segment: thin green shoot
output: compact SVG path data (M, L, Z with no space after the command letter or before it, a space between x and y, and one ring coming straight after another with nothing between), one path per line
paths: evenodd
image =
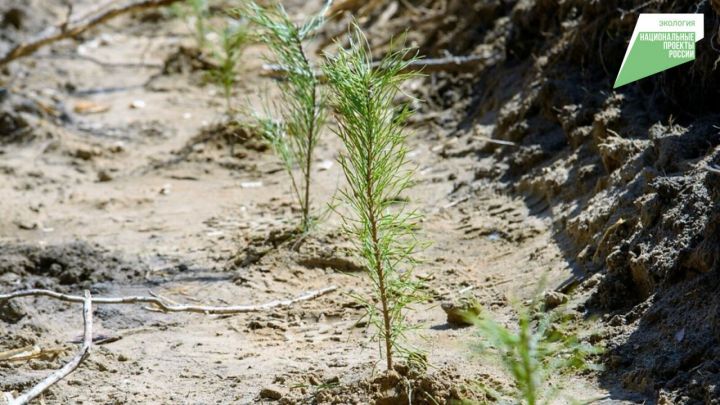
M302 212L299 229L306 234L314 223L311 211L311 189L314 154L326 116L325 109L325 96L312 64L307 56L304 44L322 24L328 4L320 13L301 24L294 23L280 4L265 9L251 1L238 12L260 27L259 39L268 46L273 55L270 61L286 68L288 74L278 84L282 101L274 105L272 117L261 118L258 124L264 135L282 161L291 179L292 190ZM300 175L295 173L299 169Z
M525 405L548 404L559 395L561 387L550 388L548 380L550 376L599 368L591 362L591 357L600 353L600 349L580 340L577 334L570 330L559 312L548 313L538 310L539 306L536 299L531 305L520 307L517 311L517 327L511 329L486 316L482 316L477 322L478 329L484 341L478 346L482 352L498 360L504 367L514 382L513 403L521 403ZM494 396L501 395L495 391Z
M413 276L416 253L420 246L416 235L420 214L407 208L403 195L412 185L413 170L410 166L407 157L405 124L412 111L406 106L396 106L394 100L403 82L415 76L404 71L415 58L408 49L401 49L387 55L377 68L373 68L369 46L361 30L357 26L350 36L349 49L339 49L337 56L329 56L323 70L331 90L331 99L337 123L336 132L347 150L338 158L348 186L340 190L339 198L349 212L344 212L336 208L343 220L345 232L354 240L358 254L365 262L373 289L372 297L354 296L366 307L369 323L376 328L381 357L384 351L387 369L393 370L393 357L397 355L411 361L425 358L407 345L407 332L414 328L407 320L407 312L415 304L424 301L421 281Z
M185 20L193 32L197 47L201 52L207 47L207 21L210 15L208 0L186 0L185 2L173 6L173 12Z
M228 114L232 112L232 103L233 89L236 83L237 66L249 39L248 31L245 25L240 23L229 23L219 33L219 45L213 49L213 58L217 65L217 67L210 71L210 78L222 88Z

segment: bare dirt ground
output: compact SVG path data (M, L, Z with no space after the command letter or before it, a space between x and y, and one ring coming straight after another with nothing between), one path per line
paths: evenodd
M217 87L202 84L202 73L162 74L160 66L183 45L192 45L185 26L176 19L125 17L86 35L78 43L64 42L12 66L9 96L44 111L30 115L30 129L18 139L0 145L0 256L0 285L6 290L40 286L78 294L85 287L102 296L145 294L149 289L181 302L224 305L265 302L336 284L338 292L269 313L228 316L153 313L136 306L103 306L96 309L96 335L112 339L95 347L88 362L44 396L47 403L263 403L274 389L290 404L319 400L353 403L353 398L316 395L334 384L351 384L379 372L377 352L361 319L362 311L347 294L366 292L362 269L347 252L337 219L332 215L295 251L284 236L296 219L287 178L275 156L255 140L231 146L221 135L202 140L198 134L220 134L225 119ZM418 273L427 280L434 301L412 315L412 321L423 326L413 340L428 349L432 373L443 376L427 390L455 389L476 380L501 386L509 384L495 366L477 357L471 350L475 330L449 326L439 304L463 292L477 296L499 319L508 319L510 297L527 298L544 274L551 289L572 278L573 272L554 238L546 202L507 195L491 180L477 179L478 162L457 139L445 137L441 128L421 122L413 126L410 156L418 168L417 184L409 198L423 214L422 235L431 242ZM41 359L0 365L0 391L22 390L61 365L72 353L82 329L80 306L36 298L15 301L0 323L0 351L34 344L53 354ZM322 209L342 180L336 162L339 143L327 132L318 151L314 206ZM237 96L238 103L256 108L270 81L259 76L261 47L254 46L246 51ZM589 375L566 384L575 397L602 397L606 394ZM85 101L107 111L82 115L73 108ZM146 106L133 109L140 99ZM357 393L356 403L367 400Z

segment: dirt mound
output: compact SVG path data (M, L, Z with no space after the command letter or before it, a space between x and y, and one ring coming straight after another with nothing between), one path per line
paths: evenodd
M156 162L152 167L159 168L174 165L186 161L202 162L206 163L215 162L225 168L233 170L254 170L253 164L247 164L243 161L255 152L266 152L270 146L255 133L246 126L234 119L229 119L208 125L202 128L199 133L188 140L184 146L173 152L174 157L169 160Z
M128 261L120 257L111 254L97 245L93 245L83 242L73 242L67 244L44 246L21 244L17 245L11 244L0 245L0 283L17 289L21 287L30 288L46 288L57 289L57 284L74 288L87 288L96 284L120 279L122 281L142 276L147 269L142 264Z
M47 112L53 109L25 97L10 93L7 89L0 87L0 145L14 143L29 141L36 138L40 132L41 120L47 117Z
M430 57L447 51L455 55L484 55L487 59L473 73L464 75L430 73L429 108L456 110L441 123L467 146L464 155L476 155L481 161L475 180L489 177L503 182L508 192L547 202L565 255L586 277L599 272L588 308L605 312L613 322L607 383L611 388L619 381L624 389L655 398L663 391L680 403L717 397L712 390L716 353L718 337L713 331L716 308L709 284L717 283L719 266L720 175L711 169L720 162L719 97L720 72L716 69L718 16L709 1L646 1L637 0L589 1L520 0L479 2L468 8L463 1L425 2L420 6L392 2L350 10L364 16L360 23L391 32L393 24L413 27L407 37ZM704 13L706 36L697 46L697 60L613 91L611 87L639 13ZM665 348L679 330L686 331L680 348ZM439 14L441 10L460 10L455 13ZM505 143L481 141L491 137Z
M272 399L280 399L280 403L352 404L403 405L447 404L462 400L477 399L477 394L466 388L476 383L463 380L457 372L449 369L442 369L430 374L402 365L396 365L394 372L352 382L343 383L339 377L323 378L312 373L304 375L303 380L293 385L297 388L286 393L279 390L264 389L260 394L261 398Z
M207 71L217 67L204 58L201 50L191 47L180 46L176 51L167 56L164 62L162 72L165 75L184 74L188 74Z
M291 257L294 262L303 267L308 268L330 269L344 273L363 272L365 268L358 258L354 256L351 243L346 236L339 231L319 231L315 234L302 235L294 226L284 225L264 231L251 234L242 241L243 247L234 258L232 262L234 266L244 267L260 262L264 256L276 251L281 250Z

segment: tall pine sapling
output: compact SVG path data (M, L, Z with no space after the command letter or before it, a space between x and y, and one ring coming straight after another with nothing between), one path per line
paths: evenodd
M329 3L319 14L299 25L294 23L281 5L263 8L251 1L239 12L261 28L260 40L267 45L273 54L272 62L284 67L288 74L278 84L281 95L281 102L276 105L274 118L260 119L259 126L282 161L290 177L293 191L302 211L300 228L302 232L308 232L312 224L311 209L311 185L314 151L318 143L320 133L325 121L324 96L313 66L307 56L304 44L321 25ZM299 168L300 176L296 176L296 168Z
M360 29L356 27L350 38L350 48L339 50L337 55L328 59L324 72L331 90L331 100L338 126L336 132L347 150L338 158L348 184L340 193L340 197L346 204L351 213L341 213L346 231L356 243L357 251L364 261L373 286L374 296L370 299L358 298L367 308L370 321L377 329L388 370L392 370L394 355L418 359L406 344L406 332L412 327L406 319L407 311L414 304L423 300L420 283L412 275L418 243L416 232L419 214L407 208L401 195L412 185L413 170L408 165L404 125L411 112L407 106L396 107L394 101L402 83L414 75L403 72L414 59L406 48L387 55L377 67L373 68L369 46Z

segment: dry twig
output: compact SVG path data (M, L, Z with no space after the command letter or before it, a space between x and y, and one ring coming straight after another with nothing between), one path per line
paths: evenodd
M337 286L331 286L322 289L308 292L292 299L271 301L263 304L255 305L219 306L185 305L177 303L154 293L150 296L101 297L94 298L92 303L99 304L149 304L154 305L163 312L188 312L210 314L232 314L264 311L279 307L286 307L302 301L313 299L336 290ZM36 296L45 296L68 302L83 302L83 297L59 293L54 291L38 289L30 289L0 295L0 302L21 297Z
M18 44L8 52L0 57L0 66L4 65L13 60L32 54L42 47L49 44L63 39L76 37L91 28L107 21L117 16L131 12L135 12L158 7L168 6L181 0L143 0L121 5L112 5L106 8L102 7L79 18L75 19L69 19L59 25L54 27L50 27L31 40Z
M41 350L39 346L27 346L18 349L14 349L6 351L0 352L0 361L16 361L23 360L34 357L40 354Z
M474 138L490 143L502 145L507 146L518 146L517 143L510 141L502 140L489 137L480 135L473 135L473 139Z
M50 387L74 371L89 355L92 343L92 299L89 291L85 291L84 297L76 297L81 299L83 303L84 337L82 348L67 364L60 369L52 373L46 378L18 397L10 400L8 405L23 405L28 403L39 396Z
M0 362L14 362L25 361L37 358L55 358L66 351L66 349L62 347L54 348L42 348L36 345L33 345L2 352L0 352ZM82 336L80 341L74 343L82 343Z

